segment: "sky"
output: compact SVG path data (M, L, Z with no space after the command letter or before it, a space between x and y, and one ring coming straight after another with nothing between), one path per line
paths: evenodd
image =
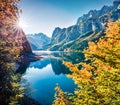
M70 26L76 24L78 18L84 14L87 14L90 10L94 10L94 9L98 10L102 8L105 5L112 5L112 2L115 0L21 0L19 4L19 8L23 9L22 10L21 18L20 19L22 24L24 24L23 29L25 33L26 34L43 33L50 37L52 36L52 33L55 28L56 27L65 28Z

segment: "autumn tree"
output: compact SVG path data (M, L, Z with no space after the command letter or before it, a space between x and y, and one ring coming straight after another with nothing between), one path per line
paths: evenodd
M22 91L23 93L23 88L20 88L19 80L20 82L20 80L18 75L15 75L15 72L14 63L18 58L20 54L20 50L24 47L15 45L15 41L14 38L10 37L11 36L17 34L19 34L20 30L16 24L17 24L19 16L19 9L17 7L17 3L20 1L18 0L0 0L0 105L6 105L10 104L14 105L18 105L18 99L23 96Z
M109 21L108 26L105 32L106 36L102 38L98 39L100 40L96 42L89 42L89 47L84 51L86 59L86 61L78 64L73 64L69 62L64 62L65 65L71 70L72 74L67 75L68 77L73 79L76 85L77 83L78 87L79 88L75 89L73 96L70 96L69 99L72 103L72 105L119 105L120 103L120 20L119 20L115 22L110 22ZM81 69L78 68L81 67Z
M66 93L61 90L59 85L57 84L55 89L56 91L55 95L55 99L53 103L53 105L72 105L68 98L67 93Z
M20 55L24 55L26 53L32 53L31 47L30 46L21 27L19 26L19 22L20 14L22 10L18 8L18 7L17 3L18 4L20 0L0 0L0 36L4 38L7 41L11 40L12 41L11 46L16 47L17 47L17 51L18 49L20 53Z

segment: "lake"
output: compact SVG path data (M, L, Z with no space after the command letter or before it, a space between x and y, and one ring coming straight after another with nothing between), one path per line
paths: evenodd
M66 76L66 74L69 74L70 72L68 68L66 68L62 62L65 61L74 62L72 63L77 63L83 60L84 58L83 54L75 52L70 52L72 53L67 52L57 51L53 52L47 51L34 51L35 54L43 56L44 57L40 60L33 62L30 63L26 69L22 76L22 80L21 81L23 86L27 88L26 89L25 94L30 97L37 101L43 105L51 105L54 99L55 90L54 89L56 85L56 84L60 84L59 85L63 91L70 92L74 93L73 92L76 86L74 83L74 81Z

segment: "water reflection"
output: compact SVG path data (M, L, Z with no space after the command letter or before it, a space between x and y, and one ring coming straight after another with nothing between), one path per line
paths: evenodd
M42 55L40 52L36 52L36 54L45 56L43 57L45 58L35 62L31 62L29 66L23 76L22 79L25 79L30 85L30 87L33 92L31 93L31 97L42 104L43 105L51 105L54 97L55 90L54 90L56 83L58 83L62 89L63 91L72 92L73 92L76 85L75 85L73 80L69 78L67 78L65 74L66 74L70 73L69 69L64 66L62 62L63 60L68 61L73 61L71 62L76 63L78 62L84 58L84 56L80 54L59 52L52 53L54 52L44 53L42 51ZM27 95L27 90L26 93Z
M67 67L63 64L61 60L51 59L51 63L52 69L56 76L57 75L63 74L67 74L71 73L68 68L65 68Z
M38 61L30 63L29 67L32 67L41 69L45 67L52 62L50 60L49 58L47 59L42 59Z
M29 67L30 63L31 62L28 62L24 63L17 63L15 64L16 68L17 68L16 73L24 74L25 73L27 68Z

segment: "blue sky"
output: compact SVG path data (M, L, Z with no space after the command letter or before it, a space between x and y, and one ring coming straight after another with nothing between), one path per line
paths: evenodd
M107 5L112 5L112 2L115 0L21 0L19 6L21 8L22 8L21 20L27 25L23 29L26 34L40 33L41 32L49 36L51 36L53 31L56 28L54 27L59 27L64 28L75 24L78 18L79 17L89 12L89 10L93 9L97 9L98 10L102 8L102 6Z

